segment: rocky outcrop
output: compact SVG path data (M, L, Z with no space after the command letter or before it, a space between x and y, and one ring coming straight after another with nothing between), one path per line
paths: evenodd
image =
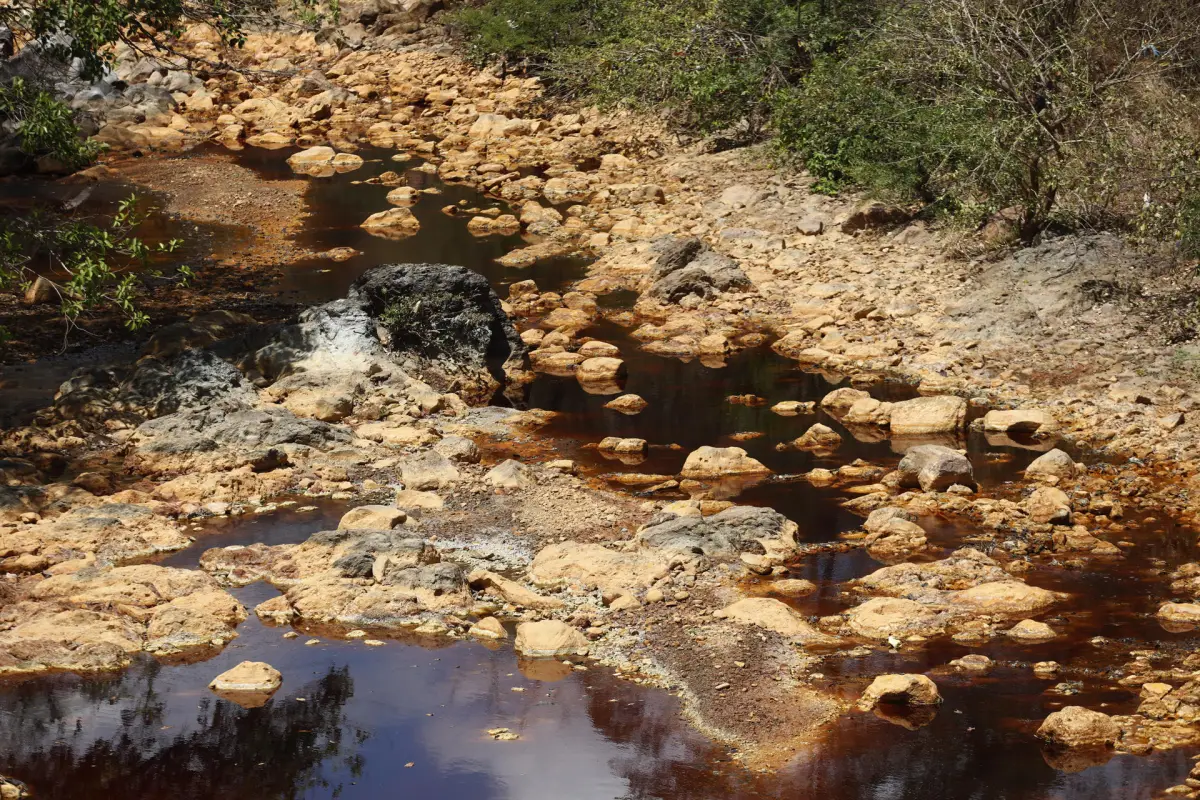
M654 248L658 258L647 279L648 287L645 294L666 303L678 303L686 297L692 296L709 301L725 291L750 289L751 282L734 260L711 250L698 239L666 239L655 243Z

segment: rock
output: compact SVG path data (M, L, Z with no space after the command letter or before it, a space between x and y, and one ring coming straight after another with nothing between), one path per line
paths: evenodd
M538 586L578 585L583 588L619 593L626 592L632 587L647 586L667 574L668 557L664 554L649 552L618 552L599 545L573 542L564 542L545 547L537 553L529 571L529 578Z
M1056 632L1048 625L1042 622L1026 619L1018 623L1006 632L1007 637L1023 641L1044 641L1057 637Z
M213 691L227 698L251 707L264 704L268 698L282 686L282 676L280 672L264 662L245 661L215 677L208 687ZM256 698L262 702L255 702Z
M735 476L765 475L771 472L765 465L749 456L745 450L736 447L722 448L704 446L690 453L686 460L681 473L683 477L695 479L711 479Z
M468 635L483 639L493 640L508 639L508 633L499 620L494 617L486 617L473 624L468 630Z
M484 277L463 267L422 264L402 264L378 267L368 271L353 284L347 299L383 325L387 335L386 347L389 351L408 354L422 360L424 368L447 376L446 383L465 373L472 376L486 370L497 384L504 385L506 371L523 368L525 347L500 301ZM430 382L429 372L424 372L422 378Z
M832 391L822 398L820 405L826 412L837 419L841 419L859 401L872 399L867 391L844 387Z
M433 447L433 451L451 460L462 463L474 464L480 461L481 455L476 443L470 439L462 436L451 435L442 438Z
M594 357L585 359L579 364L575 373L576 378L582 383L594 382L599 383L617 382L625 376L625 363L620 359L608 357Z
M911 600L899 598L882 597L871 599L847 612L847 621L851 630L858 635L874 639L887 639L892 636L904 637L912 635L931 636L941 632L949 619L949 615Z
M402 238L415 235L420 229L420 221L407 207L397 207L373 214L359 226L373 234L390 238Z
M484 477L485 483L496 488L508 490L517 490L532 487L536 482L535 477L532 470L527 466L515 460L509 459L489 471Z
M338 526L338 530L389 530L397 528L403 525L407 519L407 514L398 508L379 505L368 505L355 508L346 513L341 519Z
M530 657L559 657L573 655L586 655L589 649L588 641L581 632L560 621L551 620L518 624L514 646L519 654Z
M815 405L813 402L789 401L783 401L771 407L771 411L781 416L792 416L813 413Z
M1069 497L1059 489L1048 486L1042 486L1035 489L1030 496L1023 504L1029 514L1030 519L1035 522L1041 524L1049 523L1059 525L1070 525L1072 511Z
M603 453L631 455L641 455L645 453L648 447L648 441L638 438L607 437L597 444L597 449Z
M54 284L43 276L37 276L27 289L23 297L25 305L40 305L56 302L59 298L59 294Z
M604 407L629 416L637 415L647 407L648 403L641 397L635 394L626 394L606 403Z
M430 451L405 460L400 465L402 481L407 489L423 490L440 489L451 486L460 480L461 475L450 460L443 455L434 451Z
M830 428L820 423L813 425L801 436L791 442L792 447L799 450L812 451L834 451L842 444L842 437Z
M562 600L541 595L516 582L482 569L477 569L468 576L467 581L475 589L490 589L500 596L504 601L521 607L543 611L556 611L566 606Z
M86 672L119 669L129 665L133 656L143 650L144 628L129 618L110 613L78 609L61 611L29 609L32 615L0 634L0 674L34 673L49 670L62 670Z
M1035 459L1025 470L1025 477L1030 480L1067 479L1075 477L1077 473L1076 465L1072 458L1065 452L1059 449L1053 449Z
M715 613L716 618L723 619L772 631L790 640L805 644L835 644L835 639L820 632L810 624L798 613L781 601L769 598L745 598Z
M408 510L437 511L444 509L444 501L441 496L433 492L419 491L408 489L401 489L396 491L395 500L395 506Z
M870 555L884 561L906 557L925 548L927 544L927 537L923 528L913 522L893 516L886 522L882 523L873 531L869 532L863 541Z
M1165 622L1178 624L1195 625L1200 624L1200 604L1190 603L1177 603L1169 602L1162 605L1157 613L1158 618Z
M874 679L861 698L858 705L861 710L871 710L881 703L916 706L925 706L941 704L942 699L935 683L926 676L917 674L892 674L880 676Z
M589 359L605 357L608 358L616 358L620 352L616 346L608 343L596 340L592 340L587 342L580 346L578 352L582 355Z
M956 433L962 430L966 422L967 404L963 398L947 395L945 396L921 397L893 403L891 407L890 428L893 436L917 436L940 433Z
M921 445L909 449L899 464L900 486L908 488L919 487L924 491L943 491L956 484L967 486L974 486L973 468L966 456L954 450L940 445Z
M949 593L948 601L977 613L1001 615L1017 615L1035 613L1046 610L1055 604L1061 598L1057 593L1014 580L1001 580L980 584L971 588Z
M985 655L979 654L969 654L950 661L949 665L965 671L974 672L985 672L989 671L994 667L995 663L992 659Z
M291 166L294 171L303 172L309 172L312 167L331 165L336 155L333 148L325 146L315 146L294 154L287 159L287 163Z
M734 260L713 251L697 239L664 239L655 243L653 250L659 257L647 280L652 283L645 294L667 303L679 303L684 297L695 296L704 299L713 299L724 291L751 288L751 282Z
M1045 411L1036 409L1024 410L991 410L983 418L983 430L990 432L996 432L1020 434L1050 433L1058 428L1052 415Z
M795 550L796 524L768 507L735 506L708 517L697 515L680 516L663 514L651 519L638 533L637 540L644 547L689 557L701 555L711 559L729 561L735 559L759 561L764 559L780 563Z
M1120 728L1116 721L1108 715L1077 706L1068 706L1049 715L1038 729L1037 736L1051 744L1066 748L1112 747L1120 738Z

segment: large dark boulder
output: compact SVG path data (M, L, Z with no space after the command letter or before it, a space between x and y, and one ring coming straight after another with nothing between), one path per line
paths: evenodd
M502 384L506 367L520 365L525 353L525 347L499 299L483 276L463 267L425 264L382 265L365 273L351 287L347 300L359 306L378 323L384 345L389 351L414 354L445 372L486 369Z
M648 277L650 284L646 294L667 303L677 303L687 296L694 295L702 299L711 300L723 292L749 289L752 283L734 260L712 250L697 238L659 240L652 248L659 255Z

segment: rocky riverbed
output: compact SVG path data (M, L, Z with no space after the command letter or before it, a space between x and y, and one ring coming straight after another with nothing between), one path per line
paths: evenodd
M134 358L76 373L31 424L4 431L0 500L0 670L12 676L142 669L146 663L213 665L203 685L233 666L243 629L300 631L366 647L401 639L435 646L466 639L514 650L529 678L548 681L599 669L677 694L691 722L756 768L794 770L864 714L910 733L936 729L954 755L945 717L972 706L971 724L1003 725L1056 770L1094 775L1154 752L1189 754L1197 745L1195 686L1200 561L1191 524L1192 385L1152 349L1137 308L1089 298L1087 287L1126 252L1110 239L1070 239L985 265L949 256L945 238L884 208L822 198L759 165L760 153L689 153L641 119L546 106L539 83L469 69L429 27L400 24L358 37L353 21L341 40L263 32L230 57L288 76L258 83L232 71L185 81L170 60L125 57L115 75L156 104L130 105L133 88L82 98L107 119L98 135L116 148L110 164L83 177L106 184L119 177L159 191L180 218L250 229L248 276L294 261L273 284L309 307L294 317L261 319L209 306L155 332ZM277 539L223 544L218 527L279 514L313 517ZM1191 793L1187 765L1176 759L1112 797ZM978 712L976 697L1000 686L1026 697L1015 720ZM1050 264L1068 277L1033 290L1015 278ZM214 54L213 36L197 27L179 45L199 56ZM172 152L212 140L231 152Z

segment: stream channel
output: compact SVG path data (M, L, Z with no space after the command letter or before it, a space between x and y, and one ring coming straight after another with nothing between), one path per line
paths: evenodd
M1193 752L1124 755L1078 771L1056 769L1032 734L1045 715L1067 703L1128 714L1139 700L1112 675L1130 649L1200 648L1196 634L1166 632L1151 617L1169 590L1160 568L1197 559L1194 535L1163 525L1129 534L1139 545L1122 560L1081 570L1032 570L1029 583L1072 593L1072 602L1054 618L1071 632L1049 643L1025 646L1002 639L969 648L950 641L828 662L841 676L929 670L970 652L984 653L999 663L986 677L938 677L945 701L930 722L912 731L870 714L851 713L833 724L825 737L775 774L745 771L729 748L713 743L687 725L677 697L620 680L606 669L523 672L510 647L468 642L390 642L378 648L329 637L306 647L309 631L290 641L251 615L227 649L208 661L190 664L144 658L125 672L93 676L57 675L0 682L0 772L27 782L40 800L346 798L571 800L740 798L759 797L834 800L1132 800L1151 797L1186 778ZM727 396L753 394L769 400L818 400L837 385L761 348L738 353L721 366L656 357L641 351L626 329L604 321L586 334L620 346L629 374L625 389L647 399L648 410L632 418L603 409L606 397L587 394L574 379L542 376L528 389L528 406L561 412L542 433L555 457L576 459L590 475L618 472L678 473L686 454L698 446L737 444L783 476L864 459L891 467L901 458L888 441L861 442L825 414L779 417L763 407L730 404ZM511 282L533 278L542 291L557 290L586 272L580 260L563 258L526 269L503 269L494 259L522 244L520 237L475 238L466 232L467 216L445 216L440 208L460 201L492 207L495 202L406 165L409 185L441 189L412 208L423 224L419 235L399 241L373 237L357 226L370 214L386 208L387 187L360 182L397 166L390 151L365 150L362 170L311 181L307 199L311 214L298 238L314 251L350 246L364 253L343 265L320 259L287 266L280 284L263 290L312 304L340 297L364 269L387 262L459 263L486 275L502 298ZM197 544L160 562L194 568L204 548L232 544L296 542L335 525L344 507L319 501L314 511L287 510L231 519L197 532ZM847 495L798 480L776 479L748 488L737 501L774 507L798 523L805 543L832 542L862 521L838 505ZM859 549L816 553L799 562L791 576L815 581L819 591L794 603L805 615L828 615L846 608L837 585L881 567ZM205 688L213 676L244 660L268 661L285 675L284 687L265 706L249 710L217 698ZM973 433L966 443L984 490L1014 480L1039 451L1013 443L996 445ZM844 444L830 457L774 450L774 443L794 438L818 419L843 434ZM655 446L641 464L612 463L584 445L610 435L643 437ZM236 159L266 178L294 178L285 161L292 151L246 149ZM1056 681L1034 677L1030 664L1051 659L1095 677L1055 690ZM927 533L943 555L970 539L969 529L930 521ZM250 608L277 590L260 583L232 591ZM911 388L888 384L874 389L882 399L912 396ZM494 741L485 731L501 726L521 734L517 741ZM1098 635L1127 645L1115 654L1091 643ZM746 441L730 438L743 431L766 434Z

